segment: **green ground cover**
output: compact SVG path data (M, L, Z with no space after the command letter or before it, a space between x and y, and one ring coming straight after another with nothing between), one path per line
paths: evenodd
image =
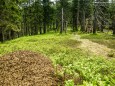
M79 41L70 38L73 36L69 34L58 35L60 34L45 34L43 35L39 35L33 36L23 37L13 40L2 43L0 43L0 56L1 56L10 52L16 51L19 50L29 50L42 53L44 55L48 57L52 60L55 70L55 74L61 79L65 81L65 86L72 86L76 85L85 86L114 86L115 84L115 59L106 59L102 57L98 57L91 54L89 53L91 52L87 52L79 48L78 47L80 43ZM90 35L85 35L81 37L83 38L87 36L88 38L89 36ZM60 71L58 70L58 66L61 66ZM94 38L95 38L95 36L93 36ZM96 35L96 39L97 37Z

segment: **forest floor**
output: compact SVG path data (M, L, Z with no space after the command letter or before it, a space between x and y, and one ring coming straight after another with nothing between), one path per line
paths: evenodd
M78 85L87 86L114 86L115 84L115 59L113 56L112 58L108 60L104 58L111 49L99 44L93 42L89 39L85 38L83 39L82 40L83 36L87 37L86 35L72 35L73 33L62 34L50 33L48 34L39 35L33 36L27 36L4 42L5 43L0 43L0 86L52 86L74 86ZM95 38L94 36L96 36L96 38L95 40L100 42L100 40L106 40L101 38L100 35L96 35L92 35L88 34L88 37L89 37L93 39ZM111 40L110 42L112 43L106 42L104 43L108 44L115 44L114 40L110 39ZM97 36L101 39L97 40ZM104 37L106 36L101 33Z
M105 57L110 57L113 55L110 55L110 53L113 54L111 53L115 51L115 50L107 47L107 46L97 43L93 42L88 39L82 39L80 35L76 34L78 35L75 35L75 39L81 42L80 46L78 47L80 48L90 52L96 55L102 56Z

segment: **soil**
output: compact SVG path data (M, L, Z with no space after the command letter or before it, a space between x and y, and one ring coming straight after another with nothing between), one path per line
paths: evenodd
M57 86L58 82L57 83L58 79L55 76L54 71L54 67L53 69L52 62L48 58L43 56L43 55L33 52L29 51L17 51L3 56L1 57L0 58L0 86Z

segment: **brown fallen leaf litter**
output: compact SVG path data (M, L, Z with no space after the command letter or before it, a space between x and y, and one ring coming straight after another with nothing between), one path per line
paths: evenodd
M55 77L54 70L52 64L52 63L49 59L45 57L40 54L34 52L28 51L16 51L18 52L14 52L3 56L1 57L0 58L0 86L57 86L57 81L59 80Z

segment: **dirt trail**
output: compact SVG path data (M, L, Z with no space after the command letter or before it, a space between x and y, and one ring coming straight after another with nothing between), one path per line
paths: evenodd
M113 52L113 50L104 45L103 45L96 43L93 42L87 39L81 39L80 35L74 35L75 38L73 39L77 39L77 40L82 42L80 46L78 47L80 48L93 53L93 54L101 56L108 57L108 52L109 54L112 50Z
M47 58L41 55L34 52L28 51L19 51L15 52L5 55L1 57L0 58L0 86L57 86L57 79L54 74L54 70L52 64L52 62Z

